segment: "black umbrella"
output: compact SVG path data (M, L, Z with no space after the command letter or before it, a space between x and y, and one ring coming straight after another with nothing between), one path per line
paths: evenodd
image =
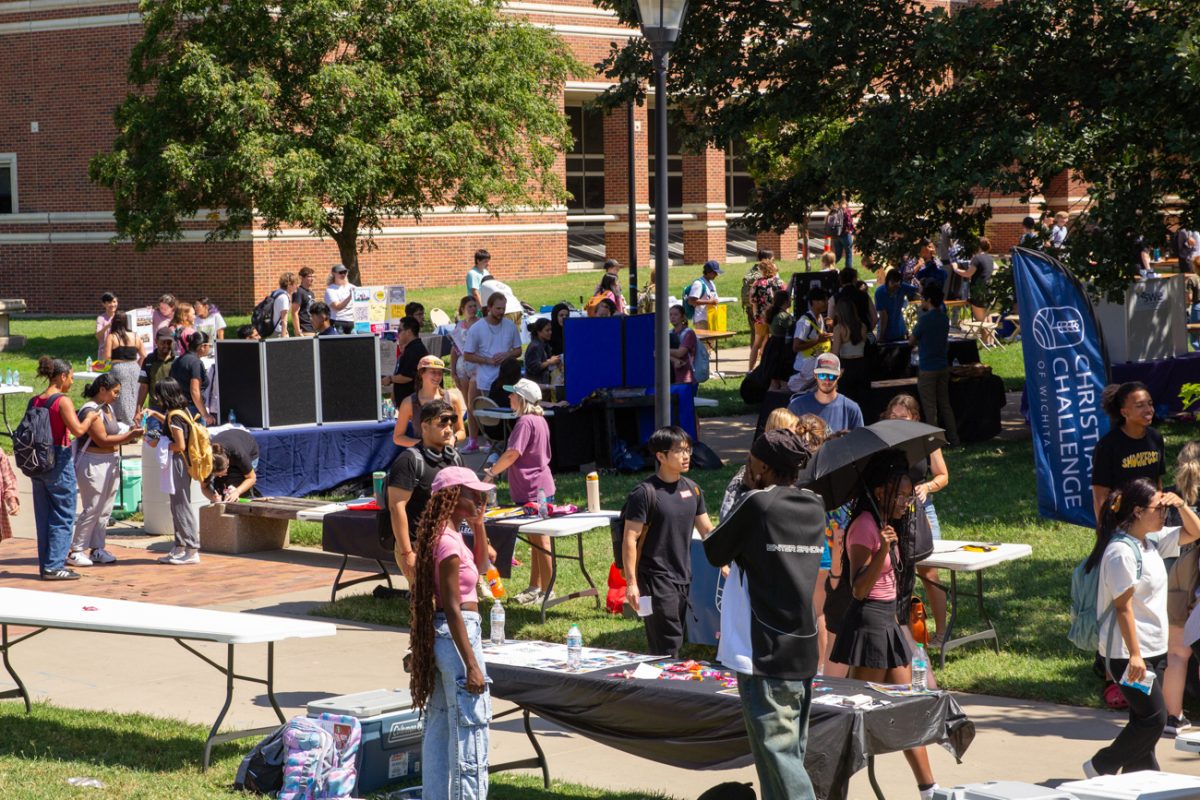
M877 453L896 448L904 453L910 465L918 462L947 444L942 429L922 423L905 420L883 420L868 426L855 429L845 435L827 442L822 446L799 481L800 485L821 495L828 509L835 509L860 494L861 475L867 464Z

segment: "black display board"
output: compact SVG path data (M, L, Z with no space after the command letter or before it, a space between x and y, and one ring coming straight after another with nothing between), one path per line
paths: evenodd
M220 397L220 422L228 423L230 411L234 412L238 423L249 428L263 428L265 420L263 382L261 358L261 343L253 340L217 340L215 352L217 379Z
M380 400L379 351L378 338L371 334L321 337L315 339L319 354L321 418L323 423L379 420Z
M808 308L808 293L813 287L820 286L832 297L839 287L838 273L834 271L794 272L789 287L794 303L794 316L798 319Z
M267 426L271 428L294 425L310 425L318 423L317 370L314 338L299 337L266 340L262 345L265 350L265 361L267 409Z

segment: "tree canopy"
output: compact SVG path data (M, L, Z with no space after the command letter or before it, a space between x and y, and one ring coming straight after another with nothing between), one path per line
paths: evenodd
M1083 213L1075 223L1063 259L1103 291L1116 293L1134 276L1133 251L1140 236L1152 246L1165 239L1163 209L1179 208L1186 228L1200 227L1196 165L1200 159L1200 126L1192 125L1187 112L1200 101L1200 5L1193 0L1013 0L990 6L956 6L953 15L912 0L781 0L693 0L671 63L669 82L673 112L693 144L745 140L747 162L760 190L747 216L754 227L781 229L845 193L863 204L856 243L864 251L896 257L947 222L967 241L979 235L992 212L991 194L1044 195L1052 178L1066 171L1091 185ZM646 42L633 40L601 64L611 75L650 75ZM612 5L626 23L638 24L633 1L614 0Z
M180 237L190 218L209 208L210 238L231 239L257 223L272 233L290 225L333 238L354 282L358 280L357 258L386 218L418 217L435 206L480 207L495 213L518 206L541 206L562 202L566 192L554 171L557 155L570 144L570 131L559 107L563 82L578 66L558 36L499 12L499 0L292 0L281 4L260 0L142 0L144 35L132 53L129 78L134 89L115 111L117 135L112 152L94 157L90 166L91 179L113 190L118 233L141 249Z

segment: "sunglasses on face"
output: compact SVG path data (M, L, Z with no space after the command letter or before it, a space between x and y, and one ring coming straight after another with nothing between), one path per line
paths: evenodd
M818 381L825 381L832 382L837 380L839 376L834 374L823 373L819 373L815 375L815 376Z

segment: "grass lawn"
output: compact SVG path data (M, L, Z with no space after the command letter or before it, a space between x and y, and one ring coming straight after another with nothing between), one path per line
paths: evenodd
M208 773L200 773L199 762L207 727L149 716L88 711L36 704L31 715L26 715L20 703L0 702L0 796L8 800L54 800L85 797L100 800L208 800L212 798L245 799L247 794L230 789L242 757L254 743L252 739L221 745L214 749L214 761ZM607 797L616 800L670 800L657 792L617 792L555 781L549 791L542 788L540 777L503 773L491 776L489 796L501 800L590 800ZM77 788L66 783L72 777L97 778L105 788Z
M1091 658L1068 643L1070 573L1090 549L1094 535L1090 530L1038 518L1030 440L972 444L947 454L952 483L935 498L944 538L951 539L1029 543L1034 556L986 571L987 608L1000 634L1001 653L998 657L990 648L974 646L952 652L938 678L942 686L955 690L1099 707L1098 684L1091 671ZM641 624L597 609L585 599L552 608L544 625L532 609L506 605L508 636L562 642L571 623L579 624L588 645L642 650L646 644ZM317 608L316 615L406 627L407 604L359 595ZM607 529L586 534L587 569L602 587L611 561L611 545ZM737 464L718 471L690 473L705 491L712 512ZM604 476L601 483L605 507L618 508L627 489L642 476ZM1173 463L1180 446L1196 433L1191 426L1167 425L1160 428L1167 439L1169 463ZM584 494L581 476L557 476L561 498L581 504ZM563 592L585 586L576 565L567 562L558 575ZM966 599L960 606L958 631L977 631L978 613ZM518 591L527 584L528 568L516 566L508 586ZM692 646L688 655L710 657L712 649ZM528 565L529 547L518 545L517 557Z

